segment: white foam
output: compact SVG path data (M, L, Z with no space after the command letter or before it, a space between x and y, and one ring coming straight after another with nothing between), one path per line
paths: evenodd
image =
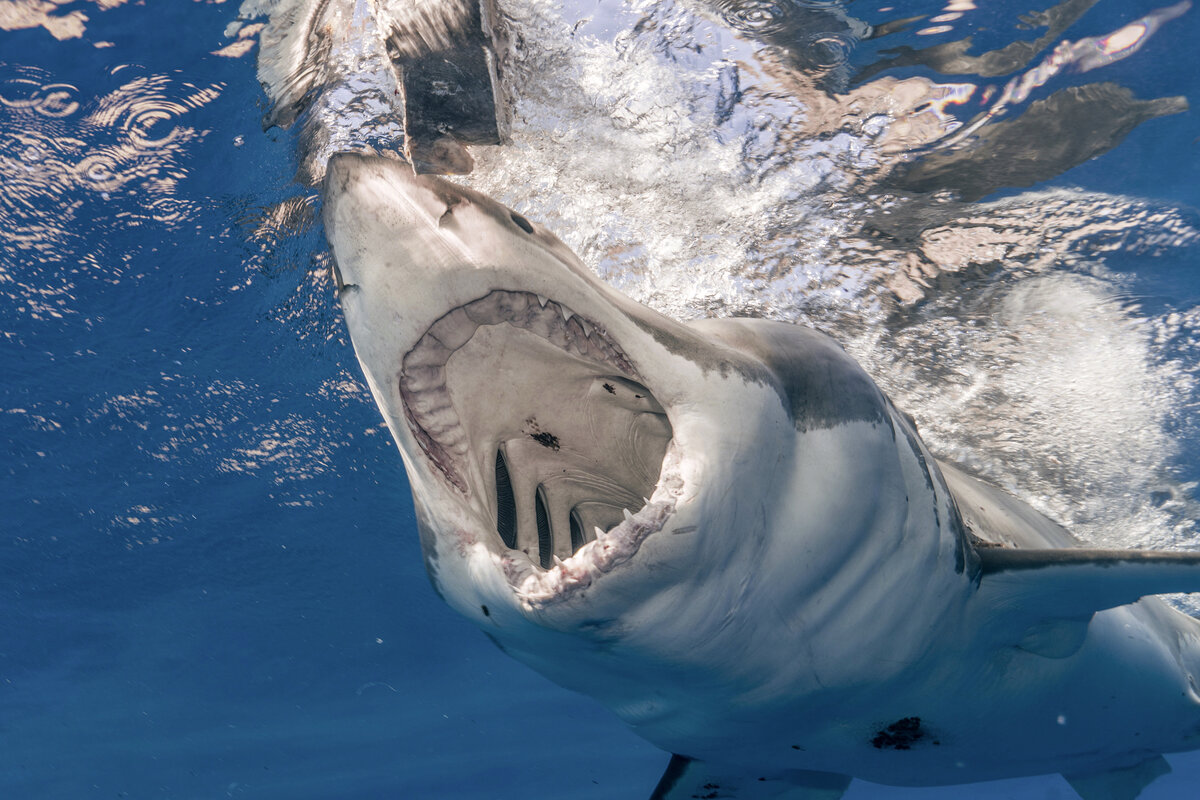
M1149 314L1127 299L1125 283L1102 268L1110 254L1196 247L1200 234L1184 214L1127 198L1064 190L1028 194L990 204L904 203L884 192L878 180L914 144L940 137L956 125L943 102L923 121L913 112L925 97L965 97L972 87L880 78L836 100L798 84L785 86L756 59L756 48L676 3L602 1L562 8L545 0L511 0L502 5L522 46L504 57L505 77L514 102L511 145L475 149L476 171L464 181L546 224L606 279L637 299L677 318L742 314L809 322L834 333L916 420L938 456L964 463L1071 526L1083 539L1113 546L1195 546L1193 488L1176 473L1176 459L1193 450L1196 431L1186 420L1196 401L1200 312ZM881 237L863 230L868 218Z

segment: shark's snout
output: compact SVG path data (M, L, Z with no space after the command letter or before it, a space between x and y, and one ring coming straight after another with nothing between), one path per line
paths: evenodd
M428 176L416 175L409 165L391 160L351 153L337 153L328 162L323 195L327 198L327 220L335 214L340 203L354 206L354 213L383 215L400 242L405 227L436 225L445 221L455 206L463 202L463 195L454 184Z
M483 216L501 229L537 237L537 229L528 219L485 196L466 187L436 176L415 173L409 165L402 162L352 153L338 153L329 160L325 181L325 197L355 198L360 202L377 204L379 211L385 211L394 223L407 217L411 225L431 225L439 229L450 230L456 225L470 225L473 233L478 233L473 216ZM396 198L402 198L404 208L396 209Z

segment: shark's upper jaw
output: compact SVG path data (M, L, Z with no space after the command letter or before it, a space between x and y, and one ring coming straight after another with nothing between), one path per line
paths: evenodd
M451 356L470 341L481 326L506 325L528 332L564 352L609 368L616 374L636 376L636 371L625 355L600 328L576 315L566 307L545 297L522 291L494 290L484 297L453 309L438 319L403 357L399 386L407 420L425 453L446 478L463 492L468 491L463 472L468 448L467 436L450 398L446 369ZM555 449L559 447L550 434L544 433L544 444Z

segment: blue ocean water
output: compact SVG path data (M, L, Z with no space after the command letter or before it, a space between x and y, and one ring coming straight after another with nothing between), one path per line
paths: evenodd
M265 106L250 52L215 54L238 40L224 33L239 12L231 3L178 1L145 4L97 2L24 3L0 33L0 427L8 455L0 480L0 594L0 796L18 798L518 798L634 798L649 795L667 760L593 702L558 688L509 659L440 602L424 577L403 468L362 381L331 289L317 193L294 180L300 159L295 132L260 128ZM1138 124L1114 147L1033 185L1141 198L1194 226L1200 201L1200 111L1188 110ZM1144 320L1184 314L1200 303L1196 243L1154 244L1100 249L1095 258ZM1163 26L1136 55L1104 67L1103 76L1141 97L1200 96L1196 10ZM1063 779L1053 775L957 789L913 790L855 784L847 798L1070 798ZM1185 509L1200 473L1200 450L1188 400L1164 415L1175 446L1170 465ZM1098 2L1059 39L1103 36L1157 8L1152 3ZM1175 772L1146 791L1144 798L1191 798L1200 784L1200 756L1171 756ZM980 2L989 19L976 33L975 53L1011 40L1013 9ZM1181 386L1200 360L1185 330L1175 348L1156 357L1178 363ZM896 41L864 41L853 57L861 67ZM989 187L985 201L1022 197L1023 185ZM846 11L879 20L886 4L849 3ZM910 64L894 74L939 77L928 64ZM1155 453L1135 453L1130 460L1159 461Z

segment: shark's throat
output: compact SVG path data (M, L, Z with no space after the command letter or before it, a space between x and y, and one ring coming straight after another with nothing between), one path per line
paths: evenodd
M498 561L508 581L526 608L537 608L567 600L591 586L597 579L633 558L648 537L664 529L675 513L678 500L684 491L684 482L680 471L681 455L672 440L663 461L661 476L653 494L636 513L624 511L624 521L605 532L596 527L593 539L585 544L566 560L556 560L550 569L539 569L513 549L499 556Z
M678 493L677 460L666 412L647 388L629 358L603 327L560 303L528 292L497 290L442 315L403 357L399 389L408 426L433 470L493 521L492 550L514 589L529 604L564 597L633 556L647 536L661 529L673 510Z

